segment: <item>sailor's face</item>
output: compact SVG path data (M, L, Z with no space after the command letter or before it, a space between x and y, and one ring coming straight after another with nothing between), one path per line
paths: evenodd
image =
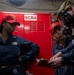
M15 29L16 29L17 25L13 23L10 23L6 22L5 24L4 22L4 27L3 27L5 31L12 33Z

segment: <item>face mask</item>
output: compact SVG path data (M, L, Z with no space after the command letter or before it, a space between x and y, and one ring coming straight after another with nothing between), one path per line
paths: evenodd
M68 27L74 28L74 15L72 16L68 14L66 16L68 19L68 21L64 21L64 24Z
M63 22L65 26L72 28L74 28L74 15L72 16L68 13L67 12L63 12L59 17L60 18ZM61 19L62 15L64 17Z
M72 29L70 28L68 29L64 28L63 33L65 35L70 34L68 35L72 35Z

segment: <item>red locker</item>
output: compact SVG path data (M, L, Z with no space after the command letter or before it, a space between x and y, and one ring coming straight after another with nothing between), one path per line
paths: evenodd
M17 21L19 21L21 25L17 27L17 28L13 34L20 36L29 40L32 41L40 46L40 52L38 58L42 58L49 59L52 55L52 42L50 33L49 28L49 27L51 23L51 14L37 13L18 13L12 12L14 13L10 12L12 13L6 12L0 12L0 18L1 16L0 21L1 24L1 19L6 15L11 14L16 15ZM53 75L53 69L41 67L36 66L36 61L31 70L29 70L31 74L32 73L34 75Z

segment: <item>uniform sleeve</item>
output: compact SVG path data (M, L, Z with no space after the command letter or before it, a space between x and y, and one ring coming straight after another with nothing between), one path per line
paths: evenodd
M53 55L54 55L59 52L59 50L58 47L57 49L58 45L56 42L53 47Z
M65 65L74 65L74 50L73 48L70 52L62 55L62 64Z
M53 48L53 55L59 52L61 52L63 54L70 52L74 47L74 45L72 41L70 42L69 42L68 46L62 49L58 49L59 45L56 43Z
M32 42L26 41L28 40L20 39L21 45L21 52L23 48L24 51L27 51L23 54L20 55L22 56L20 56L23 61L26 62L30 62L34 60L38 54L39 52L39 48L40 50L39 46Z
M68 52L70 52L70 50L74 48L74 43L73 45L71 41L67 47L60 50L62 54L64 54Z

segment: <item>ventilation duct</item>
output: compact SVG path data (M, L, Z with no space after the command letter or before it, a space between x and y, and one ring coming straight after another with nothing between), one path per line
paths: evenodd
M6 0L7 2L15 6L21 6L27 1L25 0Z

